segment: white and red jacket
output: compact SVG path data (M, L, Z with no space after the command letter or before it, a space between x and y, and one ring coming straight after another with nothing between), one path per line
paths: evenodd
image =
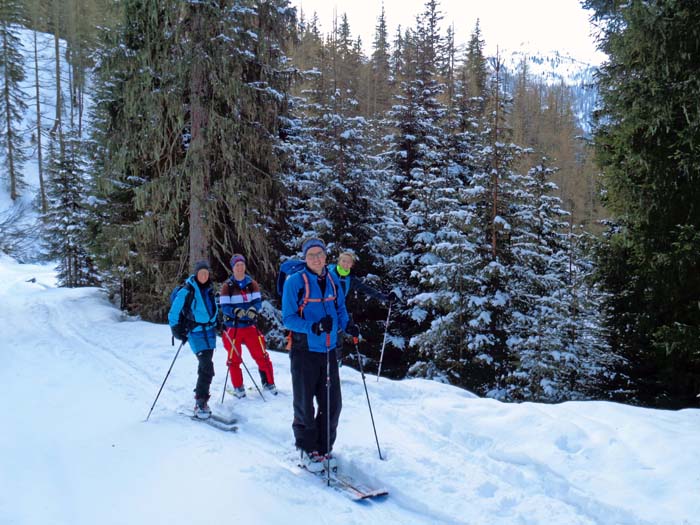
M234 312L238 307L245 311L252 307L259 313L262 303L260 290L257 282L246 274L244 280L240 283L231 276L224 283L221 290L219 300L219 304L223 314L226 327L239 327L241 328L256 325L256 320L246 315L241 317L237 317Z

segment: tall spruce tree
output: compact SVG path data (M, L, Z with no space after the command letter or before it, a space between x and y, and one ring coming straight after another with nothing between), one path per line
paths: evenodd
M77 136L77 132L72 131L62 136L60 144L57 139L50 142L47 171L47 186L48 210L44 217L44 235L48 249L46 255L51 260L58 261L57 272L59 285L67 287L91 286L98 283L96 268L88 251L89 239L89 231L86 227L88 220L89 210L87 206L86 163L84 159L83 144Z
M545 158L523 175L515 175L511 177L514 190L510 205L514 208L512 231L510 242L513 258L511 266L513 274L511 293L513 300L513 314L508 328L510 348L517 357L517 365L514 369L508 387L508 398L544 401L557 401L583 397L570 383L570 379L580 371L582 375L586 369L585 357L580 354L573 331L578 321L570 296L571 288L568 284L570 255L568 238L569 232L568 223L564 220L568 213L563 210L560 199L554 195L557 186L551 182L555 170L549 167Z
M36 126L34 131L36 140L37 169L39 181L39 205L41 213L44 214L48 211L48 206L46 194L46 185L44 175L43 149L44 139L44 130L42 124L42 106L40 72L40 62L39 55L40 47L38 43L38 30L45 18L46 14L45 6L38 2L29 2L29 18L32 29L33 45L32 53L33 59L34 85L35 109L35 120Z
M370 77L371 81L369 95L369 105L368 114L371 116L382 115L389 109L391 102L391 97L390 84L392 75L390 49L388 39L388 31L384 6L382 3L382 9L375 28L375 34L372 47L373 49L370 62Z
M2 85L0 95L0 147L5 174L9 190L10 197L13 201L18 199L24 185L22 174L22 167L27 158L24 149L22 131L20 127L22 119L27 107L25 102L26 96L19 87L25 76L23 50L19 35L20 28L26 24L26 15L23 2L16 0L3 0L0 4L0 66L1 76L0 81Z
M403 71L396 102L388 114L389 123L393 129L391 149L387 152L391 163L393 186L393 199L400 208L404 230L402 239L396 239L395 253L390 262L391 274L394 281L404 292L407 303L401 310L404 335L410 338L428 329L431 321L432 308L426 309L421 300L421 270L424 265L433 263L432 246L436 241L438 215L432 212L438 209L437 203L443 196L443 184L449 189L453 174L448 168L446 149L448 141L443 125L448 113L442 99L445 89L438 72L443 40L439 25L442 16L437 2L431 0L425 4L424 12L417 17L415 30L407 31L403 39L402 64ZM420 352L424 345L418 340L414 340L414 349ZM416 357L407 357L411 362Z
M700 307L700 276L696 270L700 265L700 253L697 248L700 238L700 182L700 151L697 140L700 123L700 70L696 58L700 52L700 13L695 2L684 0L668 0L653 2L610 3L590 0L583 4L595 10L595 16L603 20L602 49L609 57L600 70L599 83L602 102L595 138L598 160L604 171L607 204L614 214L617 224L602 255L602 277L609 295L610 341L613 349L626 357L637 385L636 400L660 406L691 406L700 387Z
M462 67L464 76L467 82L468 90L467 88L468 97L474 101L476 108L482 112L485 108L485 102L487 97L488 83L490 76L489 68L485 53L485 43L483 39L480 27L480 21L477 19L474 30L471 34L465 53L465 59Z
M417 348L419 354L410 369L410 374L442 379L451 383L474 388L480 386L470 379L470 373L473 369L469 349L469 329L467 324L475 307L473 297L478 294L478 287L473 277L479 258L476 241L479 235L475 230L474 203L471 197L470 183L475 167L476 153L480 148L477 121L471 113L464 81L457 80L455 86L455 98L446 125L453 132L448 138L446 179L440 189L435 208L432 212L435 229L435 241L431 245L431 260L420 269L421 292L414 300L429 314L430 327L415 336L410 342Z
M274 203L278 200L279 117L286 104L286 93L292 72L287 68L284 47L294 31L294 11L285 0L205 3L162 2L131 0L124 4L124 19L118 32L118 48L105 48L106 60L100 65L103 99L97 101L100 147L114 162L101 164L99 198L116 203L118 215L98 226L102 259L123 272L117 286L127 290L124 306L153 319L163 319L167 307L166 292L199 258L208 258L223 270L232 252L245 250L262 280L272 275L272 238L267 234L276 222ZM108 231L114 228L120 233L112 241Z

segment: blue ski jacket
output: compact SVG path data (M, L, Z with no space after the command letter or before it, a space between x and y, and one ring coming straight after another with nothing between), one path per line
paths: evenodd
M188 341L192 350L195 354L203 350L216 349L216 328L218 309L214 296L212 287L210 283L203 287L197 281L193 274L185 281L191 286L192 292L186 286L179 290L172 303L168 316L168 322L171 327L178 323L181 311L184 306L188 292L193 294L190 308Z
M337 342L337 333L339 329L346 329L349 319L345 305L345 296L339 282L333 274L325 269L322 276L318 276L306 266L303 270L289 276L284 285L282 303L282 314L284 326L292 332L292 345L307 344L310 351L323 353L335 349ZM329 333L313 334L311 326L317 322L328 314L333 320L333 328ZM325 280L325 290L322 295L320 283Z

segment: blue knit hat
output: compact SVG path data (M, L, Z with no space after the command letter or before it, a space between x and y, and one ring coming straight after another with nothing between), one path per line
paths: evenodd
M320 247L326 254L326 246L324 242L320 239L316 238L312 238L307 240L302 244L302 249L303 255L305 258L309 249L313 247Z
M246 265L246 261L244 256L240 254L234 254L230 261L230 265L232 269L234 267L236 263L241 262L245 263Z

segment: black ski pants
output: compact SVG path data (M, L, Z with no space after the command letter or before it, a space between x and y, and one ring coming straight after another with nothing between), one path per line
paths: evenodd
M335 348L328 353L311 352L306 348L293 347L290 352L294 413L293 428L296 447L308 452L317 451L323 455L331 450L335 441L342 404L338 365ZM330 386L330 407L327 407L327 361L329 366ZM314 399L318 408L315 413ZM329 415L330 425L326 422Z
M208 400L210 396L210 385L215 374L214 373L213 354L214 350L204 350L197 353L196 356L198 360L198 376L195 391L195 398L198 399L203 398Z

